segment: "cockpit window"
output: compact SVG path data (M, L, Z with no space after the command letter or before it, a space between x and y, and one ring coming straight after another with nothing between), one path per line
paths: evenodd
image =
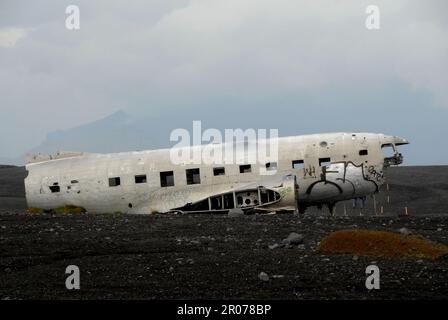
M403 156L397 150L394 144L385 144L381 146L384 154L384 165L387 166L394 165L398 165L402 163L403 161Z
M382 149L384 156L385 157L390 157L394 156L395 152L392 144L384 144L382 145Z

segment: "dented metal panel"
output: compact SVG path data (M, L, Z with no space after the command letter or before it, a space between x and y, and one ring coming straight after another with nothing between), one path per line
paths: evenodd
M232 193L236 208L238 200L236 194L245 190L252 190L250 196L250 209L278 211L302 209L312 205L329 204L348 199L365 196L374 193L384 181L385 166L402 163L402 155L397 151L396 146L407 144L406 140L398 137L369 133L331 133L278 138L279 153L275 175L270 176L260 175L261 164L252 164L252 170L248 173L240 173L239 164L226 164L220 165L206 164L196 165L184 164L174 165L170 160L170 149L164 149L110 154L64 153L49 157L36 157L27 164L28 175L25 180L26 194L29 207L49 209L70 205L84 208L89 212L117 212L140 213L166 212L206 200L211 202L217 196ZM280 195L280 199L263 206L259 193L262 187ZM174 176L174 186L161 187L160 173L164 171L172 171ZM198 184L187 184L186 169L199 169L200 175ZM383 145L393 145L394 151L393 160L385 158L382 149ZM214 176L213 167L225 167L225 175ZM135 175L146 175L146 183L136 183ZM292 168L295 160L303 161L303 168L298 169ZM109 186L109 179L119 178L119 185ZM331 162L324 166L322 161L329 158ZM206 148L203 146L196 146L193 148ZM222 145L212 146L218 148Z

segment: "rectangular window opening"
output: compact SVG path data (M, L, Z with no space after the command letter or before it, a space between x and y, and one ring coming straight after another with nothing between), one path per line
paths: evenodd
M163 172L160 172L160 179L161 187L167 187L174 186L174 175L173 171L167 171Z
M145 183L147 182L147 176L145 175L136 175L135 178L135 182L136 184Z
M295 169L303 169L304 167L304 160L293 160L292 163L292 168Z
M187 185L198 184L200 184L200 172L199 168L194 168L196 169L187 169L186 172Z
M368 155L368 150L360 150L359 153L360 156L364 156Z
M324 167L326 167L330 165L331 161L331 159L329 158L319 158L319 166Z
M120 177L111 177L113 178L109 178L109 185L110 187L119 186L121 184Z
M217 168L213 168L213 172L214 176L218 176L225 175L225 168L223 167L215 167Z
M267 172L268 171L273 170L277 170L277 162L269 162L265 164Z
M251 165L249 164L247 165L240 165L240 173L250 173L251 171Z

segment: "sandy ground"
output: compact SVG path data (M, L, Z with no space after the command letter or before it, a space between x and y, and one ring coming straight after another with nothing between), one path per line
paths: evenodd
M395 231L403 227L437 242L448 244L448 216L406 217L326 217L283 215L258 215L238 217L203 215L157 215L149 216L127 215L43 215L29 216L18 210L3 210L0 216L0 246L1 250L0 297L4 299L93 299L226 299L237 298L260 299L446 299L448 295L448 257L433 261L410 259L393 259L344 256L325 256L316 253L315 249L319 241L331 231L352 228ZM65 287L65 268L69 265L78 265L81 273L81 289L69 291ZM380 268L380 290L367 290L365 268L373 263ZM268 248L288 236L292 231L304 235L303 244L289 248ZM270 276L268 281L259 280L260 271Z

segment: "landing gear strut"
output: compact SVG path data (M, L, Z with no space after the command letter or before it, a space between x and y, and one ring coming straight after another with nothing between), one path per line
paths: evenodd
M334 216L334 212L335 204L337 203L333 202L332 203L328 203L327 205L331 216Z

